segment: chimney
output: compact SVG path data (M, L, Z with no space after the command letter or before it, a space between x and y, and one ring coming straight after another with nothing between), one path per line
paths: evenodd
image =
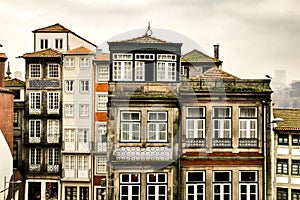
M6 55L4 54L6 53L0 53L0 88L3 87L1 88L5 87L5 81L4 83L5 79L5 62L7 59Z
M214 49L214 57L215 59L219 59L219 44L215 44L217 45L213 45Z

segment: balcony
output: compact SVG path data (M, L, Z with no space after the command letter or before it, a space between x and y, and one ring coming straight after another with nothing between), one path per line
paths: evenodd
M206 145L206 139L204 138L186 138L185 140L185 144L186 148L198 148L205 147Z
M258 145L258 139L256 138L239 138L239 147L257 147Z
M77 152L81 152L88 153L90 152L92 148L92 144L94 143L90 142L85 143L81 142L64 142L63 140L63 151L70 152L76 151Z
M25 163L25 172L40 174L59 174L61 170L61 165L57 164L56 165L42 164L35 164Z
M173 158L173 149L168 147L144 147L146 148L138 147L120 147L114 149L114 153L116 160L136 161L150 161L148 160L155 161L163 161L172 160Z
M47 135L47 143L59 143L59 134L55 135Z
M232 139L230 138L214 138L213 137L212 142L213 147L218 148L223 148L223 147L227 148L232 147Z
M29 143L41 143L41 137L29 137Z
M72 180L76 179L85 180L90 180L91 178L91 170L87 169L88 170L72 169L63 169L63 179L66 180Z

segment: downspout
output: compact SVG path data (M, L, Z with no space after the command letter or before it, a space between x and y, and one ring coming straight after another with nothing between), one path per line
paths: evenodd
M177 191L177 200L180 200L181 188L181 167L180 169L181 161L181 155L182 151L181 150L182 147L181 136L181 105L179 100L178 105L178 134L177 139L178 137L178 156L177 177L178 182ZM180 90L179 91L180 96L179 98L181 101L181 97Z
M266 121L266 100L263 100L262 103L262 122L263 138L263 154L264 158L263 169L263 192L264 198L262 199L266 200L267 198L267 164L266 158L267 160L267 144Z

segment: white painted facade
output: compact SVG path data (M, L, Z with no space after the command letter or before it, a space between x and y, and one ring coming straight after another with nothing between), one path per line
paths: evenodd
M7 197L8 191L9 190L4 191L2 190L4 190L9 187L9 183L12 174L13 168L13 158L10 150L6 140L0 128L0 148L1 156L0 175L0 191L3 191L0 194L0 199L4 199ZM5 194L5 198L4 196Z

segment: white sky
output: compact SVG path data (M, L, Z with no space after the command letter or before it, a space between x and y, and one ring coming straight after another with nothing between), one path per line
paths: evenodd
M153 36L160 38L155 33L155 29L166 29L180 34L191 40L209 55L213 57L213 44L220 43L220 58L223 62L223 70L242 78L265 78L266 74L273 76L278 69L287 71L288 83L294 80L300 80L300 11L300 0L175 0L53 0L0 0L0 42L3 46L0 51L6 53L12 71L24 71L24 60L14 58L33 50L33 30L58 23L62 25L95 44L100 45L111 39L112 37L122 33L138 29L146 30L149 20L153 29ZM171 41L165 36L164 40Z

